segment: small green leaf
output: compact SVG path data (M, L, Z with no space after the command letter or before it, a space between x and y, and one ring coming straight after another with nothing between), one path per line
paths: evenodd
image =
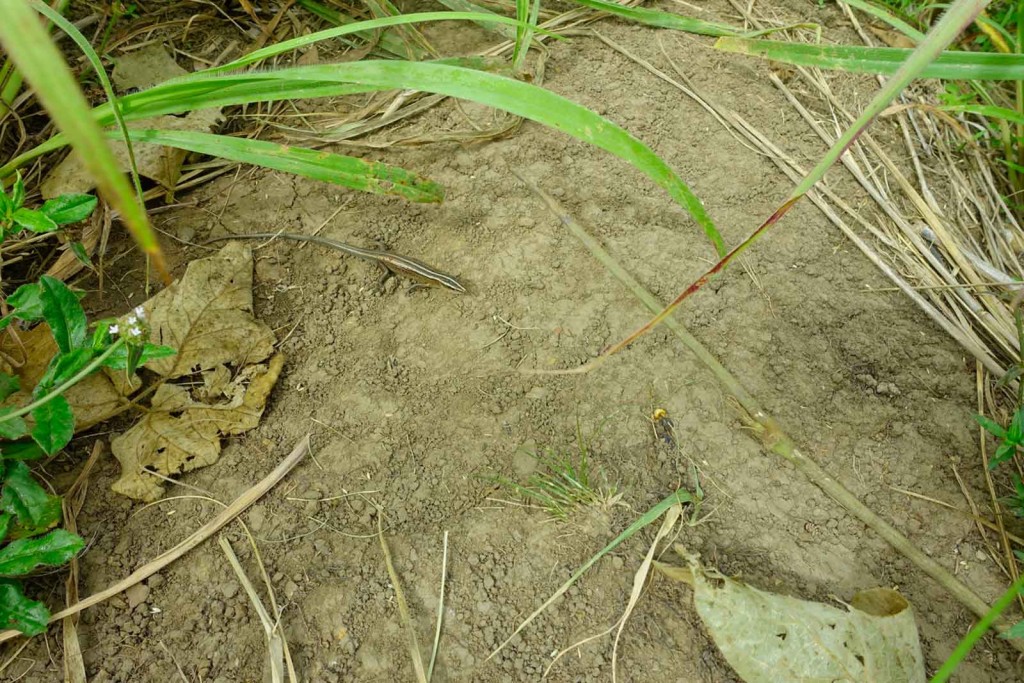
M4 443L0 444L0 466L3 460L19 461L32 460L43 457L45 454L34 441L28 440L24 440L10 443Z
M1011 459L1016 452L1017 445L1013 441L1006 440L999 445L995 453L989 463L989 468L993 469L1001 463Z
M143 365L151 360L168 357L176 354L176 350L172 347L146 343L142 349L141 356L136 363L136 367ZM124 370L128 368L129 355L129 350L126 345L122 345L115 350L105 360L103 364L106 367L117 370Z
M12 317L31 322L43 319L42 289L39 283L30 283L21 286L7 298L7 303L13 310Z
M11 199L11 204L13 205L13 209L18 209L24 204L25 194L25 186L19 170L13 185Z
M972 415L976 421L987 431L998 438L1002 439L1006 437L1006 430L996 422L985 416L978 414Z
M14 208L11 198L6 195L2 188L0 188L0 227L3 227L3 223L9 220Z
M18 417L13 417L0 421L0 438L12 440L18 439L27 434L28 430L27 425L19 415ZM0 416L14 412L14 407L0 409Z
M11 577L24 575L41 565L50 566L59 566L65 564L84 547L84 540L64 529L56 529L38 538L15 540L0 550L0 577Z
M40 447L49 455L53 455L66 445L73 438L74 428L74 419L71 407L64 396L57 396L32 411L32 416L36 423L32 431L32 437Z
M51 218L39 211L23 207L14 211L12 218L13 222L20 227L38 233L45 233L57 230L59 227Z
M13 462L8 469L0 496L0 509L16 516L19 523L25 526L48 527L55 525L60 518L60 509L59 498L51 495L35 480L27 466L20 462ZM58 501L55 508L53 504L54 500Z
M61 352L67 353L84 345L87 329L87 319L77 296L61 280L45 275L40 278L39 283L42 289L41 295L44 318L49 325L54 338Z
M56 355L52 360L43 376L38 380L37 385L33 391L33 396L37 398L49 392L53 387L64 383L75 375L91 362L95 354L94 348L88 346L72 350L70 353Z
M997 381L996 386L1006 386L1021 377L1024 372L1024 366L1016 365L1012 367Z
M0 516L0 541L6 538L10 524L13 519L13 515L9 513L2 513Z
M95 268L83 244L78 241L72 241L69 245L70 250L81 263L87 267L94 270Z
M11 526L8 532L8 540L36 537L54 528L59 522L63 514L61 498L57 496L51 496L44 505L41 515L43 521L39 524L34 524L30 521L24 521L17 520Z
M114 318L107 318L95 322L91 345L94 351L101 353L111 346L112 340L109 330L112 325L118 324L118 320Z
M1024 406L1021 406L1015 413L1007 430L1007 434L1006 439L1016 444L1020 444L1024 439Z
M0 372L0 402L5 400L20 389L20 381L18 377L5 373Z
M40 602L31 600L25 596L17 582L7 581L0 581L0 624L7 628L15 629L27 636L34 636L45 632L50 615L49 610Z
M39 209L55 223L61 225L82 221L92 213L97 203L97 197L87 194L66 194L46 201Z
M1001 634L1001 637L1007 639L1017 639L1024 638L1024 620L1018 622Z

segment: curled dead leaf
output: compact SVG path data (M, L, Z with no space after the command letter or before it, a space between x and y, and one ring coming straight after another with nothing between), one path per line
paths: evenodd
M140 422L111 442L112 451L122 465L122 475L113 490L133 498L150 501L162 495L161 481L146 470L169 476L212 464L219 458L222 437L240 434L257 426L268 397L283 367L284 357L274 353L275 336L268 326L253 317L252 287L253 262L250 248L237 242L228 244L218 254L191 262L182 278L143 304L150 330L151 342L176 348L176 356L152 360L144 366L167 380L202 373L203 383L199 386L164 383L155 392L149 410Z
M113 486L114 491L139 500L150 501L157 499L164 491L159 479L145 472L150 469L166 476L196 469L217 462L221 449L221 437L238 434L253 428L258 424L270 392L275 384L283 366L284 356L277 353L268 364L247 366L234 380L224 387L221 402L214 403L195 400L187 388L179 385L163 384L155 392L149 412L136 425L112 441L111 450L122 466L122 476Z

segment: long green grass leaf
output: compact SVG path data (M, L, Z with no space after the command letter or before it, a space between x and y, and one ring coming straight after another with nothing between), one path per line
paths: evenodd
M905 63L914 51L901 48L821 45L728 37L724 37L715 42L715 48L724 51L756 56L790 64L861 73L892 75ZM950 80L1011 80L1024 79L1024 56L1013 54L951 51L942 53L921 69L915 78L936 78Z
M161 275L168 278L162 254L143 207L137 202L100 129L94 121L89 107L70 70L44 29L35 12L22 0L0 0L0 42L28 81L33 85L37 96L56 124L68 138L97 184L101 192L118 210L141 248L150 256Z
M403 59L408 56L408 48L402 40L388 32L384 32L377 38L372 31L360 31L354 35L368 41L376 41L381 51ZM313 0L297 0L297 4L324 20L338 26L343 26L358 23L355 19Z
M577 3L589 8L609 13L628 20L651 26L710 36L733 36L743 33L732 27L682 16L662 11L636 7L627 7L608 0L572 0Z
M842 0L844 3L880 20L887 24L910 39L917 43L924 39L925 34L894 15L882 7L863 0Z
M390 89L416 89L473 101L512 113L562 131L614 154L648 175L693 216L720 255L725 253L724 242L700 201L676 173L645 144L609 120L582 106L547 90L519 81L479 71L433 62L414 63L372 60L326 66L298 67L277 72L281 74L288 72L289 77L316 80L336 79L344 82Z
M130 130L133 141L168 146L270 168L367 192L396 195L415 202L442 202L443 190L440 185L399 167L337 154L282 145L265 141L244 139L207 133L172 130Z
M226 64L197 72L184 78L190 79L203 74L221 73L235 70L256 62L273 57L329 39L406 24L441 21L468 21L479 22L485 25L494 23L516 27L522 24L515 19L481 11L448 11L446 12L430 12L406 14L369 20L325 30L283 41L255 51ZM545 31L549 35L555 35Z
M1018 125L1024 125L1024 114L1005 107L982 105L977 105L967 104L965 105L953 105L938 107L943 111L973 114L990 118L1002 119ZM1024 138L1019 142L1024 146Z
M454 12L473 12L490 16L502 16L497 13L475 4L467 0L438 0L438 2ZM508 26L503 23L489 22L474 20L475 23L486 30L490 31L510 40L516 40L519 32L523 30L521 26L512 27Z
M645 527L655 521L670 508L674 505L688 503L694 501L692 496L685 488L680 488L665 498L636 520L625 530L586 562L536 610L520 624L512 634L488 656L488 660L492 658L506 646L513 638L563 594L585 573L604 556Z
M198 74L122 98L125 120L183 111L184 103L224 101L240 90L253 99L278 99L282 92L298 92L307 89L326 91L333 87L348 92L390 89L415 89L469 100L507 111L562 131L614 154L648 175L693 216L721 256L725 251L724 242L700 201L676 173L645 144L612 122L584 107L542 88L509 78L441 62L409 62L369 60L357 62L290 68L241 74ZM44 148L54 149L60 142L48 141ZM7 164L25 163L26 154ZM38 149L27 154L39 154Z
M116 102L117 97L100 58L86 37L70 22L59 13L38 0L31 0L32 7L38 12L43 15L58 27L73 40L86 57L97 76L103 89L108 101L112 103ZM125 143L129 161L131 176L136 194L136 198L140 205L144 205L144 198L134 152L127 131L127 127L118 107L114 105L112 112L120 134L120 139Z

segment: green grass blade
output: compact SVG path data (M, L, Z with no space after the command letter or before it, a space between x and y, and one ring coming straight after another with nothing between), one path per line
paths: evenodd
M355 19L313 0L297 0L297 4L322 19L338 26L345 26L357 23ZM398 58L405 58L407 54L407 48L404 42L395 36L385 32L377 39L371 31L361 30L356 32L357 36L368 41L377 40L380 49Z
M286 70L291 78L307 78L315 80L337 79L341 81L384 88L415 89L473 101L512 113L562 131L614 154L648 175L693 216L720 255L725 253L724 243L713 222L698 198L670 167L645 144L609 120L584 107L545 89L523 82L483 72L435 62L412 63L372 60L324 66L298 67Z
M130 130L130 136L134 141L168 146L270 168L371 193L396 195L415 202L440 203L443 199L443 187L402 168L342 155L267 142L199 132L168 130ZM108 136L117 137L112 131Z
M514 47L512 61L514 71L520 70L528 52L530 40L532 40L525 35L529 27L525 25L530 13L530 0L515 0L516 15L516 19L524 24L516 27L514 39Z
M88 39L70 22L59 13L38 0L31 0L32 8L42 14L73 40L89 61L100 82L108 101L112 103L116 102L117 97L100 58L91 45ZM127 127L118 107L113 105L112 112L120 134L120 139L125 143L129 160L131 175L138 203L144 205L143 193L137 167L135 155L128 134Z
M724 51L755 56L795 65L862 73L894 75L915 51L901 48L820 45L729 37L716 40L715 48ZM940 54L917 73L916 78L937 78L949 80L1011 80L1024 79L1024 57L1018 54L950 51Z
M468 0L437 0L441 4L454 12L470 12L492 16L501 16L495 12L474 4ZM516 40L518 34L522 29L521 25L514 28L504 25L504 22L499 23L474 20L475 23L486 30L490 31L510 40ZM517 0L518 3L523 0Z
M206 98L223 100L239 89L254 97L275 98L282 92L301 91L305 82L327 90L332 82L351 91L383 89L417 89L473 101L507 111L557 129L608 151L625 160L649 176L693 216L720 254L725 254L724 243L700 201L672 169L646 145L615 124L584 107L542 88L516 80L440 62L408 62L369 60L357 62L300 67L240 74L194 76L124 98L125 119L139 118L160 112L182 111L180 102ZM195 90L174 100L172 85Z
M680 488L655 505L585 563L536 610L519 625L511 635L488 656L487 660L491 659L499 652L520 632L564 593L585 573L604 556L645 527L655 521L670 508L674 505L692 502L693 498L686 489Z
M90 109L70 70L43 27L36 13L22 0L0 0L0 43L29 83L57 126L67 137L96 181L100 192L119 212L137 242L165 278L167 273L162 254L143 207L137 202L100 129L95 122Z
M973 114L990 118L1001 119L1017 125L1024 125L1024 114L1018 112L1014 110L1004 107L985 105L975 105L968 104L964 105L953 105L938 107L944 111ZM1024 138L1019 142L1024 146Z
M514 54L513 61L513 70L517 73L521 70L524 63L535 32L539 30L537 25L539 20L540 0L533 0L528 13L525 18L526 22L526 26L521 35L517 36L516 50L519 54ZM530 0L517 0L517 19L523 20L518 14L520 1L527 4Z
M710 36L734 36L743 33L732 27L690 18L666 12L638 7L627 7L608 0L572 0L578 4L639 23L651 26Z
M843 0L844 3L880 20L915 42L918 43L924 39L925 34L883 8L873 4L864 0Z
M515 19L483 11L464 12L459 10L445 12L426 12L387 17L359 22L321 31L291 39L254 51L238 59L220 66L196 72L177 80L190 80L202 75L232 71L262 60L274 57L293 50L302 48L321 41L353 34L406 24L440 21L468 21L479 22L485 25L496 23L514 27L522 25ZM545 35L556 35L544 30Z
M1024 576L1020 576L999 598L984 617L978 621L960 642L954 651L932 678L930 683L945 683L971 651L979 639L989 631L1000 614L1014 603L1019 595L1024 593Z

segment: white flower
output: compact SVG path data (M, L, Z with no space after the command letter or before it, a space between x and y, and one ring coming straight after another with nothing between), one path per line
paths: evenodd
M138 319L133 315L129 315L126 319L126 323L131 326L135 325L138 321Z
M113 324L115 325L111 325L108 329L108 332L112 335L116 335L120 332L119 327L117 324Z
M144 306L140 305L135 307L134 314L141 320L145 320L145 311Z
M141 337L143 333L142 329L137 326L133 325L128 328L128 334L132 337L137 339Z

